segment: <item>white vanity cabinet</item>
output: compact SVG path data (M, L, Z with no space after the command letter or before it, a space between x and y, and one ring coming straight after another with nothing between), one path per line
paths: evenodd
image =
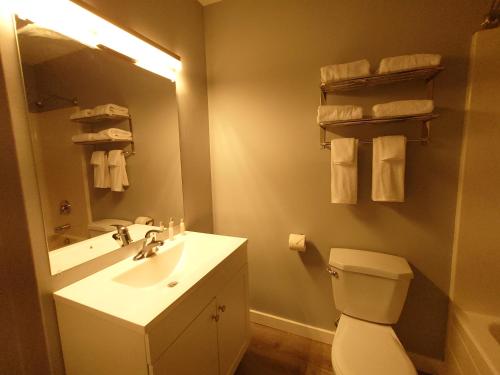
M179 285L161 291L165 299L169 292L180 294L166 305L164 310L150 315L152 319L142 324L137 316L141 317L141 303L132 299L123 300L117 291L113 296L117 298L116 315L110 314L110 308L99 311L99 303L105 303L101 299L112 295L77 297L94 284L85 279L79 282L88 284L66 288L55 293L56 308L65 365L67 375L218 375L225 375L234 373L249 343L249 314L246 242L244 240L239 246L213 265L212 269L190 287L182 284L182 277ZM120 309L128 309L118 317ZM98 295L100 290L93 290ZM151 306L157 308L159 303Z
M246 349L248 344L249 333L248 328L247 271L242 269L199 314L173 343L150 368L150 374L157 375L171 375L220 374L224 375L233 373Z

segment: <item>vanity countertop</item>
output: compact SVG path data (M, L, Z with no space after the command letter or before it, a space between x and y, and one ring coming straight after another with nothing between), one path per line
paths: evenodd
M215 235L193 232L175 235L174 240L166 240L155 256L145 259L134 261L130 257L55 292L54 297L58 302L74 304L81 308L89 310L97 314L103 314L110 319L116 319L138 331L145 331L153 321L221 263L248 241L244 238ZM167 286L172 282L176 283L174 287Z
M113 233L111 232L77 242L49 252L49 258L51 269L51 273L55 275L94 259L116 250L120 249L120 245L112 238ZM145 233L153 227L147 225L137 224L127 226L131 236L134 241L143 238Z

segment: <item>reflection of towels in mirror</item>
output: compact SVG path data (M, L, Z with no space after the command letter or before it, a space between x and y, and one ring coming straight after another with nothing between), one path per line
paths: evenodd
M106 136L108 138L106 139L117 140L132 140L132 133L129 131L124 130L116 128L111 128L100 131L98 134L102 136Z
M110 183L111 191L118 192L123 192L125 186L129 186L128 176L126 170L126 163L124 155L122 150L109 150L108 161L109 167Z
M104 151L94 151L92 154L90 163L94 168L94 188L110 188L110 177L108 165L108 159L107 159Z

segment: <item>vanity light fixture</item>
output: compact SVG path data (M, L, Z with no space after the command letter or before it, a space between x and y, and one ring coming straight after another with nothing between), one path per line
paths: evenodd
M176 80L176 75L182 68L180 57L149 40L131 31L126 30L98 16L85 5L81 5L69 0L11 0L12 12L22 19L30 21L40 26L51 29L59 33L76 40L92 48L97 48L114 51L119 55L125 56L137 66L174 81Z

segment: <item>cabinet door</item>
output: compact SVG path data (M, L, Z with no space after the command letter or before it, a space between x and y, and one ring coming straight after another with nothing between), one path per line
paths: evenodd
M210 303L196 318L177 339L165 352L152 367L152 374L155 375L217 375L219 372L218 363L216 311L216 304L214 298Z
M223 288L217 296L217 306L219 318L217 327L218 329L219 355L220 375L233 374L248 345L249 337L249 317L248 294L248 280L246 266Z

